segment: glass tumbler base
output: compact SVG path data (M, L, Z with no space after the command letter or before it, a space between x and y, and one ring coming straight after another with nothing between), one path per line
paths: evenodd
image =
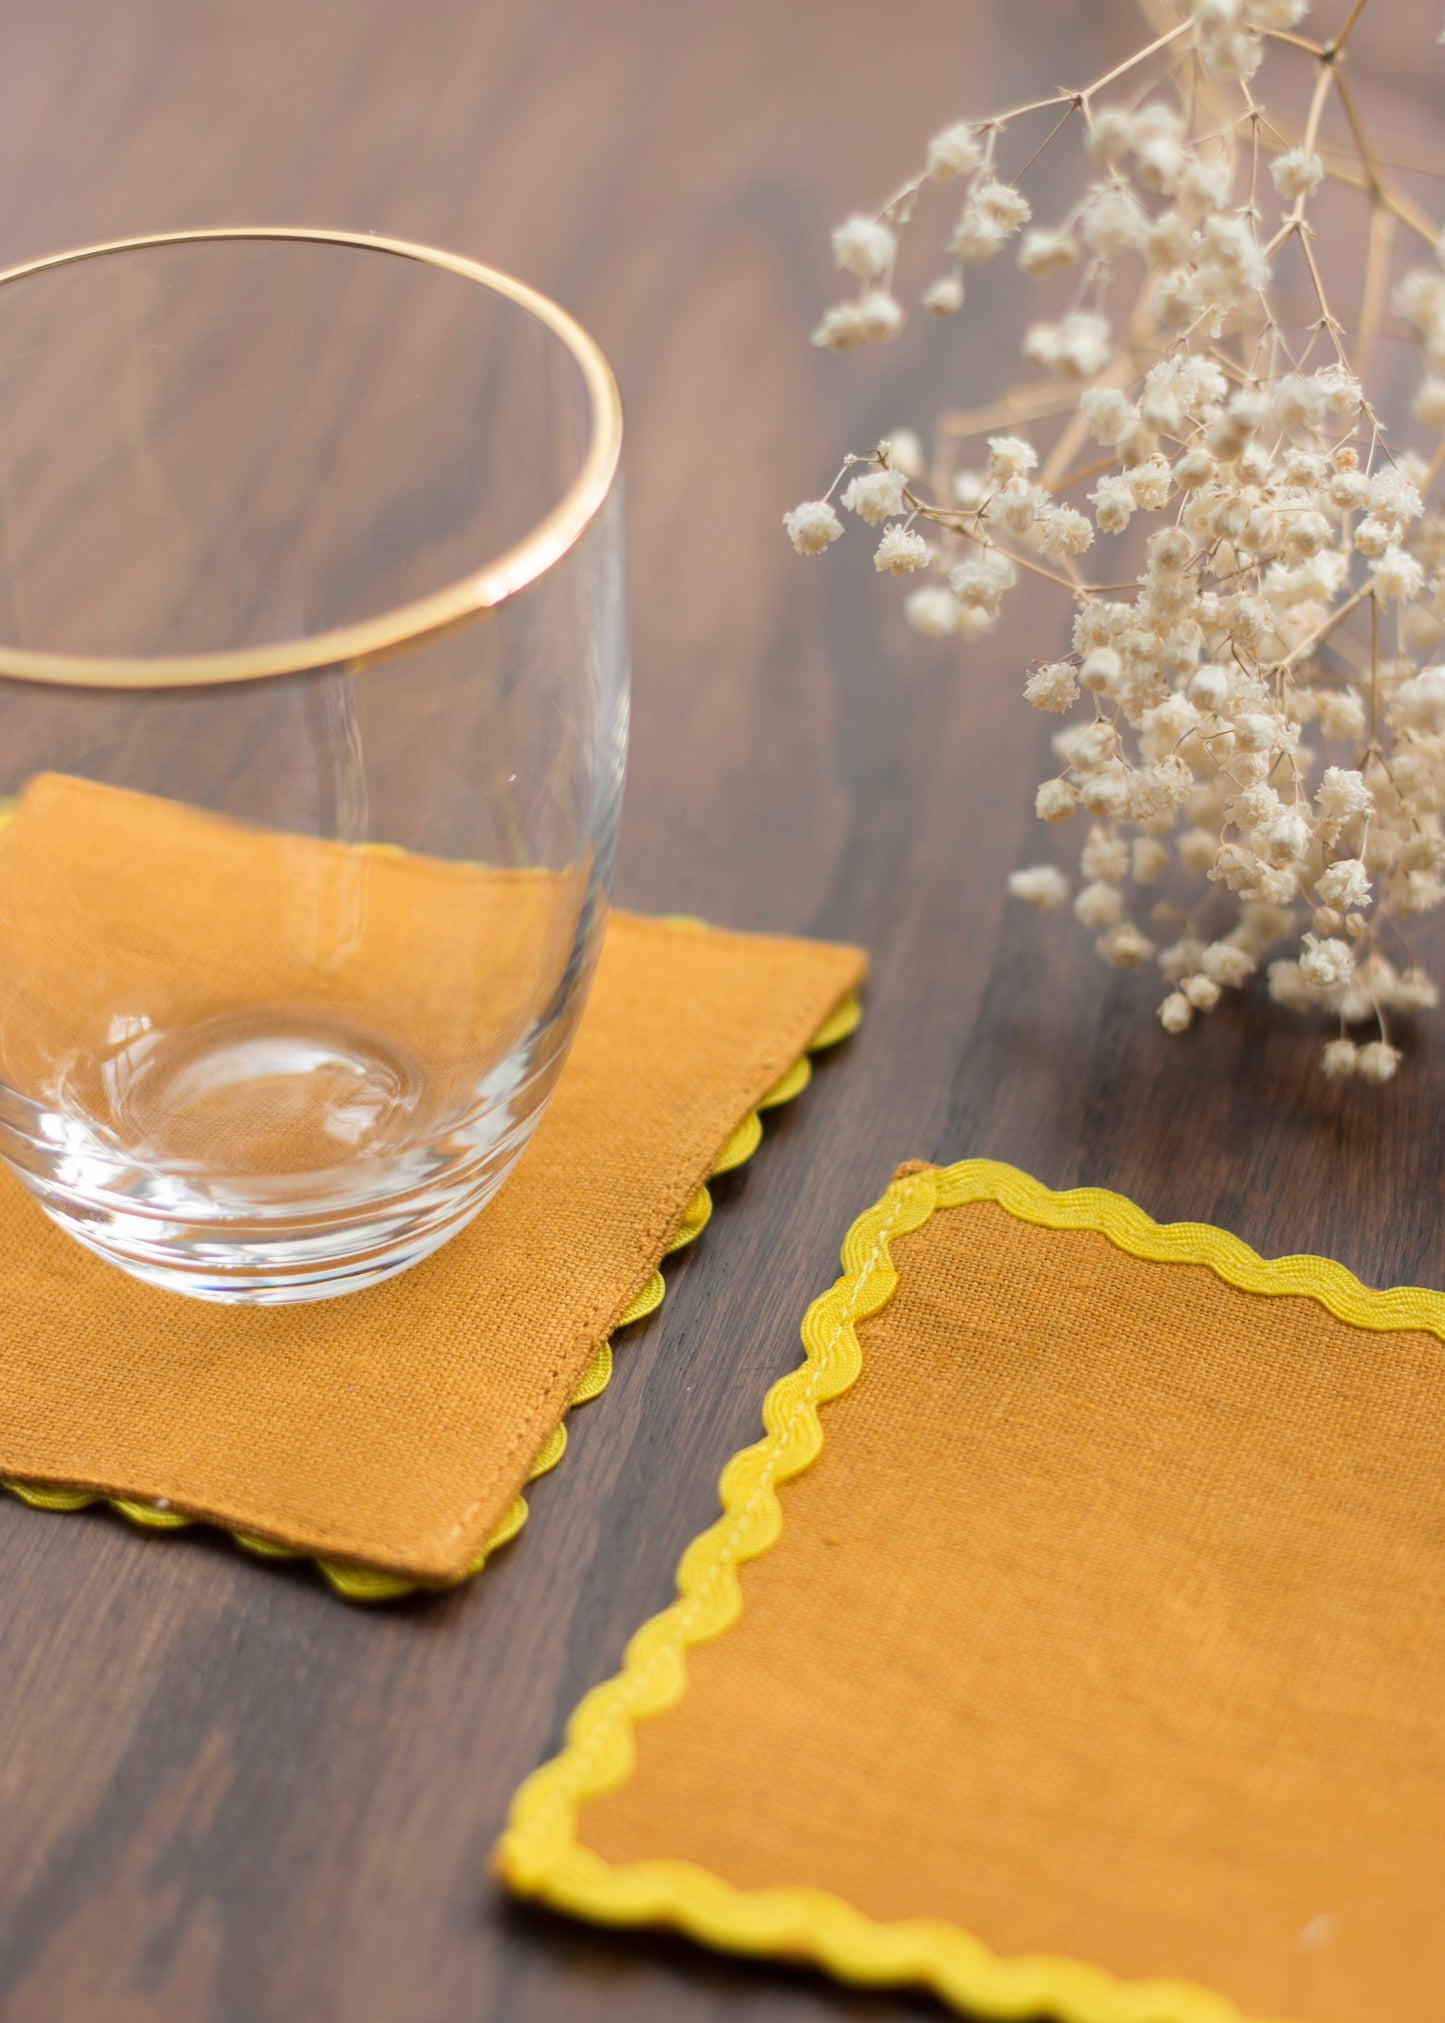
M540 1116L545 1091L516 1054L485 1078L459 1117L424 1066L390 1043L331 1019L270 1008L216 1018L173 1032L145 1031L105 1056L72 1059L48 1102L0 1117L0 1145L20 1178L54 1222L86 1248L148 1284L201 1299L234 1304L286 1304L332 1297L371 1286L421 1261L466 1226L501 1185Z
M138 1279L157 1288L216 1303L243 1305L288 1305L327 1299L365 1289L408 1270L445 1244L474 1218L506 1176L504 1168L479 1199L471 1200L455 1217L398 1234L391 1228L386 1233L394 1239L362 1255L356 1254L357 1230L347 1230L344 1254L329 1263L315 1258L299 1270L281 1271L277 1254L297 1246L279 1239L226 1242L212 1226L190 1232L177 1228L166 1243L172 1263L137 1254L126 1246L124 1229L105 1229L93 1220L83 1220L39 1196L42 1208L63 1231L96 1255Z

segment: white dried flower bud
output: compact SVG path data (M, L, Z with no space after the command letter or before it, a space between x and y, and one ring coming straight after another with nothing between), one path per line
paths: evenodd
M1117 746L1117 734L1115 728L1107 719L1097 718L1089 723L1068 725L1054 733L1050 743L1062 763L1082 773L1093 772L1114 762Z
M1095 114L1085 140L1086 149L1096 162L1115 167L1124 161L1133 144L1134 122L1130 113L1120 108L1110 106Z
M1177 435L1185 428L1185 415L1175 376L1172 372L1161 379L1157 366L1148 374L1140 400L1140 413L1146 423L1154 429Z
M1025 438L1001 435L988 438L988 472L996 479L1002 482L1024 475L1036 467L1038 460L1037 450Z
M1364 505L1368 492L1368 482L1363 473L1355 469L1342 469L1334 472L1328 481L1325 490L1330 503L1341 510L1355 511Z
M1205 256L1210 284L1222 300L1238 299L1265 289L1270 279L1269 264L1257 242L1249 215L1243 211L1212 213L1203 220L1201 234L1206 250Z
M971 202L981 215L1006 233L1012 234L1029 221L1031 210L1029 203L1016 186L994 179L977 182L971 194Z
M1270 750L1278 743L1286 741L1280 734L1288 730L1281 720L1265 712L1247 711L1237 716L1234 723L1235 744L1242 751L1262 752Z
M1400 1050L1385 1042L1375 1041L1359 1048L1355 1066L1357 1075L1368 1082L1379 1084L1389 1081L1395 1076L1401 1059Z
M1132 142L1138 180L1145 189L1169 194L1175 184L1186 159L1183 145L1181 124L1164 105L1156 101L1145 106L1135 115Z
M904 492L907 482L903 472L873 467L852 478L842 495L842 505L870 524L876 524L905 510Z
M1090 387L1082 393L1079 400L1079 411L1092 437L1106 446L1117 446L1137 423L1139 418L1138 410L1117 387Z
M1177 756L1169 756L1159 763L1134 774L1131 783L1129 813L1134 820L1149 820L1184 806L1192 790L1194 780L1187 764Z
M1249 513L1242 530L1241 539L1247 551L1257 556L1267 556L1277 548L1280 518L1269 505L1261 505L1253 508Z
M1200 53L1206 74L1214 81L1241 83L1252 77L1263 59L1263 44L1260 36L1241 30L1223 30L1202 40Z
M1407 607L1401 612L1401 631L1402 643L1406 651L1424 656L1436 650L1445 638L1445 620L1422 604L1418 603Z
M1096 879L1083 888L1074 899L1073 910L1076 917L1085 927L1102 928L1118 923L1123 917L1123 898L1118 886Z
M1391 994L1391 1003L1402 1011L1435 1009L1439 1001L1439 994L1433 980L1422 970L1413 966L1400 975Z
M1418 489L1404 469L1398 466L1388 466L1376 472L1369 482L1369 500L1371 509L1389 529L1393 538L1397 538L1407 524L1420 516L1422 509L1422 500Z
M1051 824L1061 823L1071 816L1078 804L1078 791L1064 779L1057 778L1041 783L1036 793L1035 811L1038 818Z
M952 273L937 280L926 289L921 299L924 307L937 316L950 316L960 309L965 298L964 285L961 276Z
M1221 993L1220 986L1205 974L1197 973L1184 979L1181 985L1181 992L1195 1010L1207 1013L1218 1004Z
M1318 994L1303 975L1300 963L1290 960L1278 960L1270 964L1267 971L1268 991L1272 1000L1291 1010L1308 1011L1318 1007Z
M1348 911L1360 909L1369 903L1371 888L1364 863L1356 858L1337 859L1325 869L1314 887L1328 909Z
M1320 905L1313 914L1313 930L1319 935L1326 938L1338 935L1344 927L1344 918L1335 908Z
M1142 241L1147 220L1142 208L1124 185L1107 183L1096 187L1090 196L1080 220L1081 235L1091 250L1102 257L1111 258L1137 250Z
M1224 414L1213 423L1206 433L1205 442L1209 451L1221 461L1232 462L1240 458L1258 430L1268 418L1269 404L1264 394L1257 389L1245 388L1232 397Z
M1319 553L1331 536L1330 524L1319 511L1307 510L1286 518L1281 529L1280 546L1287 559L1295 563L1301 562Z
M1091 378L1104 369L1112 355L1108 319L1092 312L1075 310L1070 312L1056 324L1036 323L1025 332L1022 349L1029 360L1065 378Z
M1274 869L1283 869L1299 862L1308 850L1311 836L1307 822L1295 812L1288 811L1278 816L1262 831L1256 833L1251 839L1257 855Z
M1428 337L1445 325L1445 279L1435 268L1415 267L1403 276L1395 292L1392 305L1397 313L1414 323L1423 337Z
M1445 377L1430 372L1417 389L1412 405L1412 410L1416 418L1427 426L1445 428Z
M909 594L904 603L905 621L912 630L926 637L936 638L954 635L958 628L958 606L952 592L941 584L922 585Z
M903 323L903 312L896 299L883 290L872 290L857 305L861 329L865 341L883 341L897 334Z
M1311 933L1304 936L1299 967L1302 976L1309 985L1322 992L1335 992L1347 988L1353 979L1355 961L1347 944L1336 938L1321 940Z
M1200 961L1200 967L1205 975L1223 988L1240 988L1257 967L1253 957L1243 948L1229 941L1217 941L1206 946Z
M1317 714L1322 734L1333 741L1352 742L1364 737L1366 714L1363 698L1349 690L1317 691Z
M1096 489L1088 496L1095 507L1096 523L1100 531L1106 533L1124 532L1135 509L1134 495L1126 477L1117 473L1110 473L1100 477Z
M993 493L987 504L986 517L991 521L1001 523L1010 533L1018 537L1026 536L1033 529L1041 509L1047 505L1048 494L1022 476L1010 479Z
M1119 969L1135 969L1150 961L1155 953L1155 944L1131 921L1125 920L1109 929L1095 944L1096 952L1109 966Z
M1085 657L1080 668L1079 679L1082 687L1092 692L1110 695L1116 693L1123 672L1121 656L1113 648L1105 647L1094 650Z
M1192 577L1168 582L1171 595L1177 597L1182 608L1162 636L1160 643L1164 662L1172 668L1182 671L1198 664L1203 649L1203 632L1196 616L1191 615L1197 599L1197 586ZM1157 598L1158 584L1153 587ZM1141 598L1141 604L1152 600Z
M944 181L968 174L978 167L982 158L982 148L976 129L965 123L957 123L934 135L929 144L927 155L927 173L933 180Z
M1323 775L1315 796L1315 804L1322 818L1332 823L1341 823L1372 812L1374 803L1372 794L1358 771L1329 766ZM1445 684L1445 670L1440 670L1442 684Z
M956 631L961 638L970 639L988 634L996 628L999 614L977 607L965 607L960 605L957 612Z
M1175 943L1161 951L1157 958L1158 967L1171 982L1176 982L1197 970L1202 952L1202 944L1193 936L1186 934Z
M926 466L924 446L917 433L909 427L901 426L890 431L879 444L879 453L886 457L888 467L910 479L923 477Z
M1408 601L1418 596L1424 584L1424 570L1422 564L1409 552L1397 546L1390 546L1373 566L1374 589L1381 596L1392 599Z
M1160 511L1168 502L1172 480L1169 463L1162 455L1154 454L1132 468L1125 474L1138 506L1145 511Z
M1322 421L1325 410L1324 395L1314 379L1295 373L1285 373L1275 380L1270 391L1271 413L1276 426L1287 433L1300 432L1317 428Z
M1445 734L1445 665L1426 669L1402 683L1395 692L1390 707L1392 721L1405 728L1429 735Z
M1150 566L1166 575L1177 575L1185 570L1193 558L1193 547L1187 535L1178 528L1168 528L1152 536L1147 544Z
M1257 893L1267 870L1253 850L1242 845L1224 844L1217 849L1213 866L1207 874L1211 882L1223 884L1228 890L1246 893Z
M1391 911L1401 915L1418 915L1434 909L1445 900L1445 883L1426 871L1410 870L1402 883L1396 881L1391 892Z
M896 255L896 240L894 232L886 223L859 214L850 217L832 231L832 247L835 264L863 279L871 279L887 271Z
M808 555L821 553L844 532L843 526L832 506L825 501L817 500L802 503L783 516L783 524L797 553Z
M1097 647L1113 643L1132 622L1133 614L1129 606L1098 601L1091 601L1076 611L1072 629L1072 644L1076 652L1085 653Z
M1182 490L1193 491L1209 483L1216 475L1215 460L1202 444L1195 444L1175 461L1173 468L1174 481Z
M1272 631L1275 614L1264 600L1242 592L1233 594L1221 601L1219 622L1232 635L1232 644L1248 653L1257 654Z
M993 258L1005 244L1008 234L996 221L984 215L974 202L966 203L949 242L949 249L960 261L980 266Z
M1344 1079L1356 1073L1357 1051L1353 1042L1346 1038L1338 1038L1326 1044L1321 1055L1321 1066L1324 1073L1329 1079Z
M1018 267L1034 279L1074 265L1079 257L1079 246L1068 232L1057 229L1035 229L1024 236L1018 256Z
M1445 837L1423 830L1416 833L1399 849L1397 863L1405 870L1438 870L1445 865Z
M1324 178L1324 165L1318 154L1296 145L1277 157L1271 166L1271 175L1279 195L1288 201L1313 195Z
M1201 276L1195 271L1179 267L1160 275L1150 295L1150 305L1159 321L1168 329L1182 329L1194 322L1201 312L1204 282Z
M1160 838L1153 836L1140 836L1133 840L1131 848L1131 869L1134 880L1141 885L1154 884L1169 866L1169 848Z
M1195 157L1189 157L1180 172L1175 189L1176 202L1189 217L1198 220L1210 211L1224 208L1230 200L1232 183L1230 162L1223 156L1211 162L1204 162Z
M812 334L811 341L815 346L841 351L865 342L867 332L857 303L850 302L836 305L826 312Z
M1086 880L1102 880L1116 885L1128 876L1130 866L1130 846L1125 838L1105 828L1093 826L1080 855L1080 869Z
M1214 864L1219 845L1217 837L1204 828L1195 826L1182 832L1176 841L1176 852L1184 869L1197 875L1207 873Z
M1246 785L1259 782L1267 778L1274 762L1272 753L1235 750L1229 751L1227 739L1221 739L1210 747L1218 760L1221 751L1227 752L1231 777Z
M1247 833L1262 829L1283 812L1280 798L1276 790L1267 783L1261 783L1235 793L1226 801L1226 815L1240 830Z
M1079 695L1079 686L1075 671L1068 662L1057 662L1036 668L1027 677L1024 689L1025 699L1036 708L1054 713L1060 713L1068 709Z
M1067 903L1069 887L1066 880L1056 867L1049 865L1040 865L1016 870L1009 875L1007 883L1009 894L1043 911L1058 911Z
M1185 1031L1192 1022L1193 1010L1188 998L1180 990L1167 995L1158 1009L1158 1018L1165 1031L1171 1034L1179 1034Z
M1017 581L1017 571L1012 561L998 550L990 548L981 550L953 568L948 576L950 584L961 605L996 613L1004 595Z
M1361 382L1340 364L1336 363L1316 371L1316 383L1322 394L1327 412L1341 415L1359 410L1364 402L1364 391Z
M1381 557L1390 545L1390 532L1384 521L1371 514L1359 521L1354 532L1354 544L1360 552L1373 559Z
M1077 556L1088 549L1094 539L1094 529L1085 515L1070 507L1054 506L1044 508L1038 515L1031 537L1039 552L1047 556Z
M1189 682L1188 695L1197 708L1207 713L1218 713L1227 706L1230 700L1232 685L1229 670L1216 663L1207 663L1196 670Z
M1089 774L1084 779L1080 789L1080 800L1087 812L1100 819L1119 820L1131 816L1130 778L1122 764L1116 763Z
M911 573L926 567L931 557L927 543L920 534L904 527L890 524L885 531L874 554L874 566L879 572L898 575Z

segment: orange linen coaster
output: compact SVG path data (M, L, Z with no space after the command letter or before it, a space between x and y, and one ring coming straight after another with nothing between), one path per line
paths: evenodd
M945 1170L907 1166L847 1236L842 1280L807 1313L806 1362L767 1394L764 1440L733 1458L722 1478L723 1516L683 1556L678 1601L636 1634L621 1675L592 1693L573 1716L566 1751L522 1787L497 1859L512 1888L609 1924L667 1923L731 1951L810 1959L857 1983L923 1983L977 2015L1090 2023L1438 2023L1445 2005L1445 1296L1420 1290L1366 1291L1338 1264L1308 1257L1266 1262L1229 1234L1199 1225L1158 1226L1127 1200L1093 1189L1055 1195L1013 1168L972 1160Z
M605 1387L610 1332L661 1298L660 1258L699 1232L711 1207L704 1182L749 1155L760 1137L758 1109L798 1093L808 1078L807 1051L843 1036L856 1021L861 952L842 947L614 914L595 985L558 1089L536 1135L508 1183L465 1231L415 1268L380 1287L301 1307L247 1308L206 1304L157 1291L102 1263L54 1227L16 1181L0 1175L0 1479L32 1504L76 1509L103 1495L138 1523L173 1528L198 1518L222 1525L255 1551L317 1557L336 1587L361 1600L473 1573L526 1516L519 1492L561 1454L563 1414ZM237 962L232 917L226 947L200 904L208 849L235 853L244 846L235 824L142 797L111 796L107 819L184 825L172 916L154 921L123 890L132 856L110 851L94 877L68 879L55 851L31 850L26 867L52 877L54 918L110 910L121 924L96 944L112 955L112 976L170 977L154 945L181 931ZM405 970L424 906L471 903L453 891L469 867L378 853L366 867L368 938L363 953L384 942L381 976ZM24 883L9 855L22 849L30 794L65 811L111 790L44 780L29 792L11 831L0 831L0 923ZM56 962L32 936L24 1003L70 1005ZM265 874L264 840L240 883L248 905ZM319 880L337 846L290 838L287 848L314 850ZM208 963L181 964L174 988L193 992ZM255 908L257 945L266 946L266 907ZM454 1042L434 1019L438 1057Z

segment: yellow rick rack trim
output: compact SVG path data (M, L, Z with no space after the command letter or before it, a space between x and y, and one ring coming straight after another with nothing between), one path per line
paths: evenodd
M750 1158L763 1137L760 1111L777 1107L799 1095L811 1079L810 1055L838 1044L855 1030L862 1016L859 1000L851 993L823 1024L800 1057L737 1126L716 1158L710 1178L732 1170ZM133 1524L152 1533L176 1532L204 1522L166 1505L102 1495L97 1492L0 1478L0 1487L35 1509L65 1514L103 1504ZM337 1595L356 1603L380 1602L439 1590L403 1577L331 1559L317 1558L314 1563ZM466 1581L480 1572L494 1552L518 1535L528 1518L526 1496L517 1495L484 1549L460 1577ZM688 1204L664 1254L669 1256L695 1241L714 1212L711 1194L704 1184ZM607 1388L613 1369L611 1342L602 1342L567 1409L592 1401ZM666 1288L661 1270L654 1270L616 1321L617 1329L637 1323L660 1307ZM283 1544L247 1533L226 1534L242 1549L260 1558L302 1561L307 1555ZM565 1423L556 1425L528 1471L529 1483L557 1466L568 1446Z
M632 1727L684 1698L688 1648L725 1632L742 1613L738 1568L772 1548L783 1529L778 1487L810 1466L824 1447L818 1405L849 1390L863 1369L856 1324L883 1309L899 1282L888 1246L942 1209L990 1200L1021 1221L1061 1230L1092 1230L1136 1258L1205 1266L1233 1286L1258 1294L1306 1296L1351 1325L1376 1331L1425 1330L1445 1341L1445 1295L1415 1287L1371 1292L1338 1262L1308 1255L1266 1260L1229 1232L1201 1224L1159 1225L1126 1198L1094 1187L1056 1193L1007 1164L974 1160L904 1174L851 1226L842 1246L843 1276L808 1308L801 1330L807 1359L768 1391L762 1408L766 1437L729 1460L720 1482L721 1518L689 1545L677 1572L678 1599L631 1638L621 1673L588 1694L570 1719L565 1748L521 1786L493 1860L511 1890L609 1925L669 1925L708 1945L742 1954L812 1960L842 1980L868 1986L922 1984L960 2009L999 2019L1048 2015L1064 2023L1253 2023L1225 1995L1174 1979L1126 1982L1084 1961L1046 1955L1000 1957L967 1931L939 1920L874 1921L841 1897L805 1886L744 1891L696 1864L667 1858L614 1866L578 1842L576 1813L581 1802L625 1783L634 1765Z

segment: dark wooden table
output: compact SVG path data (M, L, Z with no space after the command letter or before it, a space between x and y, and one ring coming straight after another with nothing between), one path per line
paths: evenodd
M756 1432L762 1389L795 1360L803 1305L833 1278L840 1234L903 1158L992 1154L1060 1185L1094 1181L1130 1193L1157 1216L1218 1219L1263 1250L1328 1249L1370 1281L1445 1283L1440 1181L1445 1049L1437 1023L1386 1092L1325 1085L1295 1019L1233 1004L1179 1044L1154 1027L1155 984L1098 967L1084 937L1005 901L1006 869L1043 853L1029 807L1046 733L1017 700L1025 660L1050 648L1056 612L1022 615L968 660L906 637L893 599L840 553L822 567L792 558L778 516L887 426L990 391L1006 332L988 319L843 361L809 351L805 335L828 290L826 226L883 191L945 119L1097 74L1133 30L1124 0L916 0L908 10L849 0L125 0L9 0L0 68L0 254L6 261L130 231L230 222L316 222L435 240L516 270L575 309L614 357L629 406L637 724L618 894L627 904L865 942L875 963L866 1024L730 1183L704 1241L672 1265L663 1310L627 1337L608 1396L575 1419L566 1463L536 1491L527 1533L472 1589L374 1614L345 1608L305 1572L274 1571L205 1536L153 1543L106 1516L46 1517L0 1500L0 2007L5 2023L533 2023L923 2016L928 2006L710 1959L678 1943L595 1934L502 1902L485 1867L509 1797L641 1619L666 1603L681 1547L712 1517L721 1462ZM1430 137L1436 6L1396 0L1350 59L1398 134Z

